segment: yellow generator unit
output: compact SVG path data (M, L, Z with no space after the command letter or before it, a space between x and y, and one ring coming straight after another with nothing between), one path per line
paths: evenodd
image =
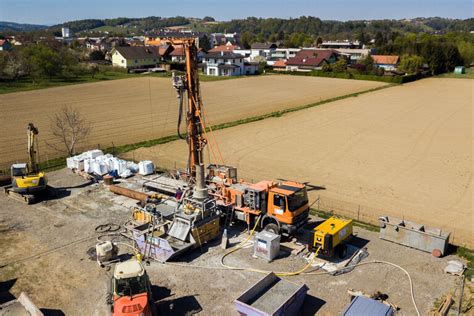
M313 249L321 248L319 253L324 256L331 257L337 252L337 253L340 258L344 258L347 253L347 246L343 243L352 237L353 229L352 220L348 220L334 217L331 217L318 226L314 230L314 238L312 246Z

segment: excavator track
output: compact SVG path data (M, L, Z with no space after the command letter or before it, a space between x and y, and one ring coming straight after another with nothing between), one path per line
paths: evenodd
M6 186L8 187L4 187L4 190L5 194L11 198L24 203L28 204L33 204L35 201L35 196L31 194L21 194L14 191L13 190L11 186Z

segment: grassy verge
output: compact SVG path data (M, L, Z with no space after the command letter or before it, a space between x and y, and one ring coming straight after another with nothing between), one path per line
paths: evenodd
M436 78L447 78L466 79L474 79L474 69L470 68L466 68L466 73L464 74L456 74L452 72L450 73L446 73L436 76Z
M469 280L474 277L474 250L471 250L467 248L459 246L456 250L456 255L467 260L467 268L465 272L465 277Z
M86 83L91 83L105 81L147 76L165 78L171 78L171 72L167 72L144 74L128 73L124 71L112 70L106 70L108 71L97 73L93 78L90 74L80 75L72 79L56 78L46 79L34 82L29 78L21 78L14 81L4 80L0 80L0 94L26 91L65 86ZM249 77L250 76L209 76L200 74L200 80L204 82L225 80Z
M42 80L40 81L34 82L29 78L23 78L13 81L0 81L0 94L34 90L56 87L79 84L121 79L136 77L140 75L116 71L106 71L106 72L96 74L93 78L90 74L86 75L80 75L71 79L55 78Z
M361 74L354 72L327 72L320 70L315 70L307 72L289 71L273 71L269 70L268 73L275 73L289 75L304 76L323 77L343 79L361 80L370 81L376 81L395 84L399 84L406 83L424 78L424 76L420 74L413 75L399 76L381 76L375 75Z
M352 218L353 225L364 229L370 231L374 232L378 232L381 230L378 226L367 223L353 219ZM316 209L314 208L310 208L310 214L315 215L321 218L326 219L331 218L329 217L334 216L334 213Z

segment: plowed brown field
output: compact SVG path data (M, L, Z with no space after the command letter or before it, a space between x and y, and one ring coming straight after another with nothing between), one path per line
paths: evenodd
M309 182L324 189L310 191L313 200L321 195L321 202L331 205L336 211L375 223L380 215L390 215L445 229L451 232L455 243L474 247L473 174L472 156L473 146L473 97L474 80L442 79L433 78L423 80L325 104L317 107L292 113L282 116L218 131L215 134L226 164L237 165L239 176L249 179L283 178ZM152 148L141 148L127 155L136 159L153 159L158 165L170 167L183 166L186 156L186 143L177 141Z
M0 95L0 169L7 168L12 162L26 159L26 127L28 122L33 122L40 129L40 153L42 160L53 158L58 155L45 142L55 143L49 131L49 118L66 105L74 106L82 112L85 118L92 123L92 132L87 142L82 144L81 149L95 147L99 144L104 147L127 144L157 138L176 133L177 109L177 101L175 92L171 85L171 80L165 78L143 77L46 89L33 91L5 94ZM213 124L222 123L283 109L316 102L326 99L371 89L385 84L377 82L307 77L279 76L278 75L201 83L203 99Z

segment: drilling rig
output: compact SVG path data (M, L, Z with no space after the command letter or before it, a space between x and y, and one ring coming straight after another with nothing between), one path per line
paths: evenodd
M165 261L188 249L200 246L204 243L217 237L220 232L220 217L215 199L209 196L208 189L205 181L203 151L207 143L205 135L205 124L203 119L197 62L198 49L194 38L168 38L169 42L174 45L183 45L186 57L185 72L184 76L173 73L172 82L177 92L180 108L180 116L178 126L179 131L181 119L185 116L186 120L186 136L179 134L181 138L186 140L188 146L187 181L189 186L177 206L172 223L166 232L157 232L144 238L143 243L148 244L148 253L144 255L153 257L161 261Z

